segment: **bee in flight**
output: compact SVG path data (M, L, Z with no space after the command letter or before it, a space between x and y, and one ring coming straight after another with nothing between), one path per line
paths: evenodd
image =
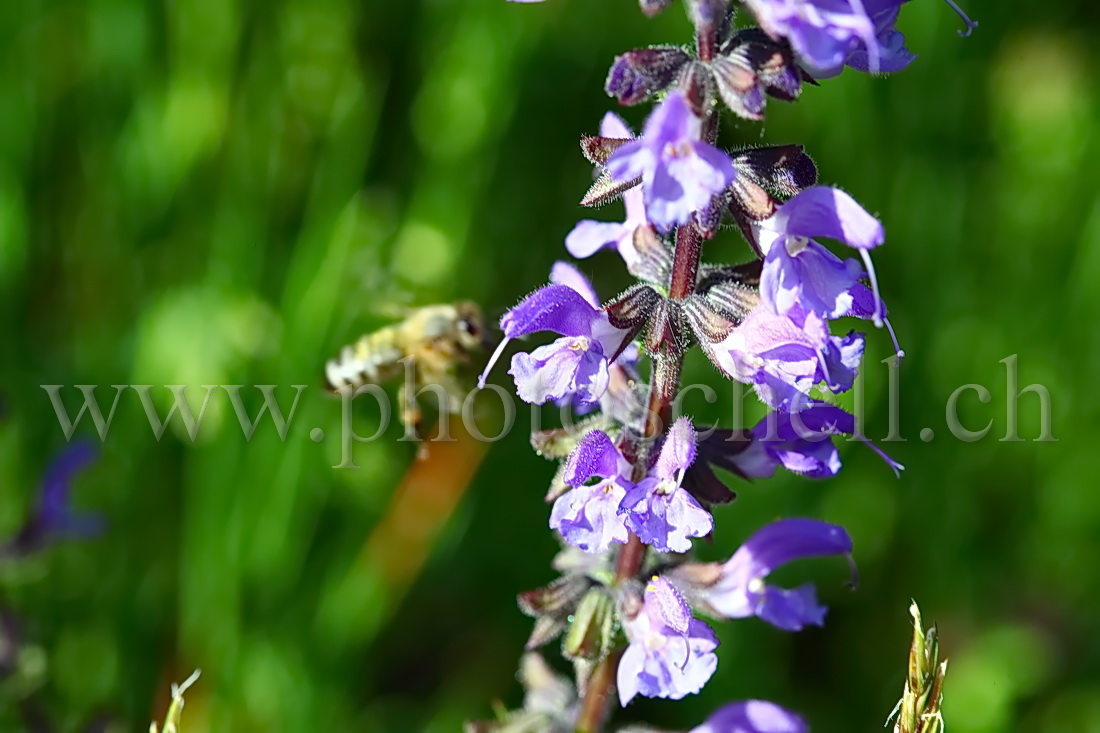
M420 433L421 411L416 397L424 387L434 390L440 400L440 410L455 414L460 413L467 393L476 382L476 375L483 366L492 343L477 304L467 301L457 303L430 305L413 309L403 321L362 336L353 344L344 347L338 357L327 362L325 369L326 386L335 393L346 387L354 390L366 384L380 384L405 373L406 377L399 390L401 424Z

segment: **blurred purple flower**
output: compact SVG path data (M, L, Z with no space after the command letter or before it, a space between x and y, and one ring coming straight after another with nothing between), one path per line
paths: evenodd
M673 90L647 120L643 136L619 147L607 160L607 169L615 180L626 181L641 178L646 214L650 222L663 230L687 222L693 213L706 209L714 196L732 184L736 174L732 161L727 154L702 140L702 121L693 113L681 92Z
M693 729L688 733L809 733L809 727L801 717L771 702L759 700L748 700L727 705L714 712L704 724Z
M648 697L678 699L700 691L716 670L718 657L713 653L718 645L717 637L705 623L693 617L690 607L670 583L662 578L654 577L646 589L641 610L634 618L624 619L624 630L630 642L620 661L617 673L617 685L621 704L625 706L638 694Z
M660 552L687 552L692 546L689 538L704 536L713 530L713 518L686 489L681 488L686 470L691 466L696 454L695 434L689 418L683 417L676 421L669 430L656 463L645 478L627 492L620 505L619 512L625 515L627 526L644 542Z
M784 0L745 0L761 27L773 38L787 38L803 63L816 78L823 78L838 75L845 65L872 73L893 72L903 69L916 58L905 49L903 34L894 29L900 6L906 0Z
M52 542L64 538L87 538L98 534L104 530L105 522L99 514L74 512L70 506L72 482L77 473L95 460L98 452L93 444L80 441L64 447L48 468L40 488L38 502L29 518L12 539L0 547L0 556L15 557L24 556L42 549Z
M603 431L593 430L583 438L567 459L563 480L571 489L557 498L551 512L549 526L558 531L566 542L586 552L597 553L605 552L612 542L625 543L629 537L624 518L618 512L619 504L634 484L627 479L632 468L608 436ZM594 476L602 479L590 486L583 485Z
M714 614L727 618L742 618L754 615L779 628L789 631L798 631L808 624L823 625L826 608L817 603L815 587L809 583L790 591L766 584L765 579L775 569L792 561L804 558L837 554L850 555L852 548L852 540L842 527L811 519L792 518L774 522L757 531L721 566L719 579L702 593L701 602Z
M604 222L586 219L579 222L567 236L565 242L566 248L573 257L585 259L604 247L613 247L617 249L629 269L637 263L639 256L634 246L633 238L636 228L647 223L642 191L639 187L634 187L622 195L627 217L622 223ZM600 136L611 138L634 138L633 133L615 113L608 112L601 123Z

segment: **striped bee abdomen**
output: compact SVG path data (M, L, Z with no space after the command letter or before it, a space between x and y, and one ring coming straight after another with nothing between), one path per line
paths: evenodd
M394 342L397 335L393 327L362 336L355 344L344 347L337 358L331 359L325 364L325 386L332 391L337 391L346 385L356 389L366 384L377 383L387 380L400 373L402 366L398 361L402 358L403 352Z

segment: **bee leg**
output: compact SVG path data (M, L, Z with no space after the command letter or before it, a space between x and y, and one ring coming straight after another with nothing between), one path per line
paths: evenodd
M424 442L425 436L422 430L422 414L412 386L405 382L398 387L398 398L400 405L400 419L405 429L405 438L415 440L418 444L417 458L422 460L427 457L427 448Z
M406 437L414 437L419 440L423 437L419 429L422 418L421 411L413 388L407 383L402 383L398 390L398 400L400 404L400 419L406 430ZM410 436L410 429L414 432Z

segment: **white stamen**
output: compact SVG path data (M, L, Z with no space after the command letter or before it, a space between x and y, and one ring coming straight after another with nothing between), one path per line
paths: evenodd
M478 390L483 389L486 383L487 377L493 367L503 352L507 343L512 339L504 338L494 352L484 370L479 377L478 382Z
M900 478L900 472L906 468L903 465L892 459L881 449L869 439L861 435L857 434L852 436L867 446L881 458L895 474L896 477Z
M970 36L973 30L979 25L977 21L972 21L960 7L952 0L945 0L946 3L956 12L966 25L966 29L957 31L961 37L966 37Z
M895 349L895 356L898 364L900 364L901 359L905 356L905 352L901 349L890 320L887 317L884 321L886 327L892 339Z
M868 251L861 248L860 253L868 273L868 277L870 281L873 297L875 301L874 309L872 317L875 326L880 328L884 326L881 314L881 299L879 293L876 275Z

